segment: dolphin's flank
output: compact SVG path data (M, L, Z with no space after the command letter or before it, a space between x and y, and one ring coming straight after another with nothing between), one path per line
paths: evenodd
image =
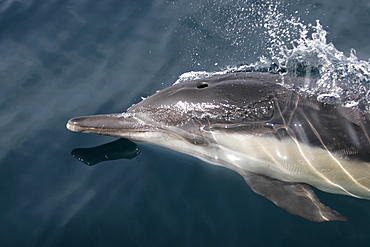
M173 85L147 98L128 109L126 113L80 117L74 118L68 121L67 128L72 131L122 137L135 141L152 143L194 156L209 163L223 166L238 172L255 192L265 197L286 211L315 222L332 221L344 221L348 219L320 202L310 186L332 193L348 195L359 198L370 199L370 115L353 108L347 108L337 104L327 104L319 102L316 95L306 95L282 85L311 79L267 73L252 72L246 73L233 73L201 79L188 81Z

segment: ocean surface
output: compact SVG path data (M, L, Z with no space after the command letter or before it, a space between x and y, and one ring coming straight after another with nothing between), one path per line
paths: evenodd
M159 90L171 85L186 71L220 71L244 64L271 63L286 64L298 49L308 65L314 66L319 63L330 72L325 83L339 73L335 68L357 68L351 75L369 98L370 18L370 2L366 0L285 0L276 1L222 0L134 0L74 1L58 0L38 1L0 0L0 125L2 132L0 144L0 246L368 246L370 241L370 201L315 191L322 201L349 218L348 222L313 223L285 212L251 190L238 174L225 168L213 166L186 155L148 144L121 143L122 153L119 147L107 150L98 148L86 154L83 148L95 147L117 140L117 138L69 132L65 127L67 120L77 116L122 112L135 103ZM106 155L113 160L104 161Z

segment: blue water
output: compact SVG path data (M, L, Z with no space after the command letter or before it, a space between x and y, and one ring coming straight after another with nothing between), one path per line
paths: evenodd
M74 148L97 146L116 139L70 132L65 127L66 120L74 116L121 112L141 99L171 84L184 72L197 70L216 71L230 65L256 62L261 55L268 55L267 48L271 45L258 21L258 12L248 14L243 8L253 5L262 12L269 11L265 1L232 0L168 1L155 0L95 1L90 0L72 1L59 0L39 1L0 0L0 123L2 134L0 141L0 246L367 246L370 240L370 201L316 191L323 202L351 219L347 222L313 223L287 213L251 191L239 175L224 168L211 166L194 158L151 145L140 144L141 153L134 158L103 162L94 166L88 166L69 155ZM288 18L296 16L304 23L315 23L318 18L328 34L326 39L347 55L353 47L359 59L367 60L370 56L370 2L365 0L293 1L270 1Z

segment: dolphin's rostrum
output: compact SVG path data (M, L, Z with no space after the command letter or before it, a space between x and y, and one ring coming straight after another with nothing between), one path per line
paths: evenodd
M68 121L67 128L73 131L122 137L136 141L152 143L194 156L207 162L229 168L239 173L254 191L270 200L288 212L316 222L329 221L344 221L348 219L334 210L321 203L309 185L327 192L348 195L359 198L370 199L370 115L353 108L347 108L338 104L330 104L319 102L316 95L307 95L285 85L303 84L312 79L268 73L252 72L241 72L221 75L178 83L159 92L131 107L125 113L72 118Z

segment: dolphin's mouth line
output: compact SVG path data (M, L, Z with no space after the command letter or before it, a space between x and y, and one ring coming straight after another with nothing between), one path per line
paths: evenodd
M151 130L150 129L144 130L145 129L126 128L108 128L103 125L100 127L93 127L83 126L76 124L72 124L74 123L67 122L66 127L69 130L75 132L87 132L96 134L101 135L106 134L110 132L116 132L114 133L121 132L151 132Z
M138 133L159 132L164 132L171 136L175 137L175 139L181 139L192 144L204 146L209 144L209 142L205 140L202 136L196 135L187 134L186 132L170 131L163 129L165 128L160 128L148 125L138 127L134 128L135 127L129 128L116 128L106 127L104 124L100 127L95 127L85 126L73 123L75 121L68 121L66 125L67 129L74 132L87 133L101 135L105 135L123 137L130 138L134 140L134 133L140 134Z

